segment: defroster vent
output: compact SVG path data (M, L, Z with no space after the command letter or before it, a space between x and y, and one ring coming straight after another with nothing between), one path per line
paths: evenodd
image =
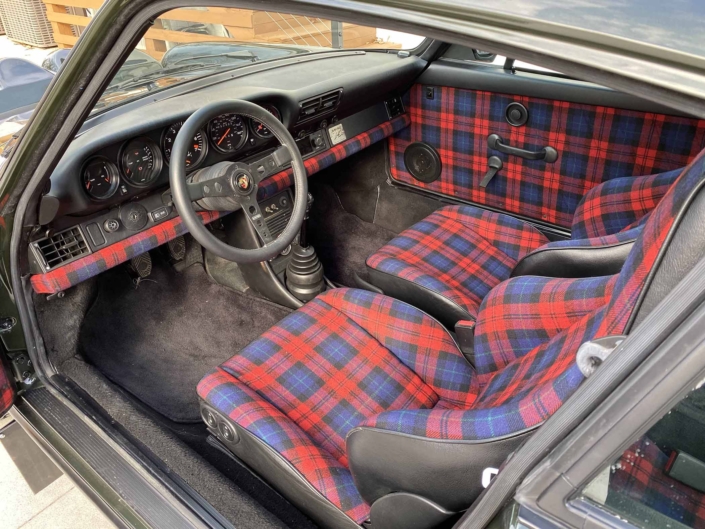
M60 266L66 264L91 253L84 236L79 227L77 226L32 243L32 247L36 257L46 272Z

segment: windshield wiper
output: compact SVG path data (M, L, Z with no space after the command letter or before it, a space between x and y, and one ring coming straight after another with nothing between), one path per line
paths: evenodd
M244 61L255 62L259 60L259 57L253 54L249 51L241 51L237 52L228 52L217 54L211 54L188 57L184 57L175 61L174 64L181 63L187 61L208 59L224 57ZM217 66L224 66L226 65L220 64Z

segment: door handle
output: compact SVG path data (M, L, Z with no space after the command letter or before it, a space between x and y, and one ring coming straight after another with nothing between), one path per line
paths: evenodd
M537 151L531 151L522 149L505 144L502 138L497 134L491 134L488 138L488 144L489 148L508 154L517 156L531 160L543 160L547 163L554 163L558 157L558 152L554 147L547 146Z

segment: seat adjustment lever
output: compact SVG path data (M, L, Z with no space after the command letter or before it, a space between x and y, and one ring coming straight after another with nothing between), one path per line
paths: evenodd
M503 164L500 158L496 156L491 156L488 160L488 170L486 174L480 183L480 187L485 188L503 166Z

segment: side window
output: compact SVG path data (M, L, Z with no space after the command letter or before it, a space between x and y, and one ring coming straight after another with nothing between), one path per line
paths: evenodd
M594 479L582 492L585 497L637 526L647 529L687 527L696 528L705 527L705 387L692 392L631 446L610 466Z

